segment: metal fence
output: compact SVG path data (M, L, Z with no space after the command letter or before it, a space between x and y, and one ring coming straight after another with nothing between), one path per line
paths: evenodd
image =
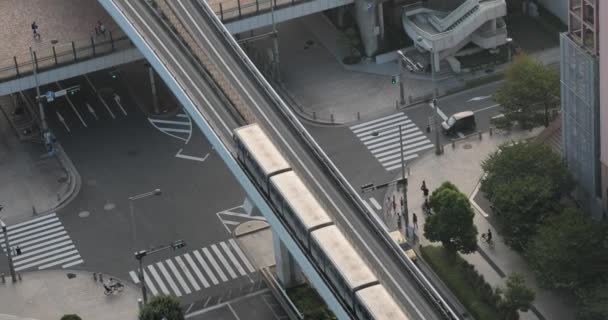
M52 43L46 47L36 48L33 52L33 58L29 52L23 52L7 60L0 61L0 81L13 79L29 75L33 73L33 66L36 65L38 72L94 58L128 48L133 47L133 43L129 39L121 30L108 31L107 35L87 38L64 43Z
M297 4L312 1L310 0L221 0L217 1L209 1L209 5L223 23L244 18L245 17L257 15L263 13L270 12L273 6L275 10Z

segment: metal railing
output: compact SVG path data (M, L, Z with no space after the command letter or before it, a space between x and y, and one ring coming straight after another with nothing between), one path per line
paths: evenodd
M33 52L33 59L29 52L22 52L9 59L0 62L0 81L9 80L29 75L33 73L33 65L37 67L38 72L94 58L128 48L135 47L130 40L120 29L113 31L108 31L106 36L92 36L88 38L62 43L52 43L46 47L36 48Z
M219 0L219 2L209 2L209 5L215 13L220 19L224 23L268 12L270 12L273 6L275 10L297 4L313 1L314 0L244 0L233 0L225 1Z

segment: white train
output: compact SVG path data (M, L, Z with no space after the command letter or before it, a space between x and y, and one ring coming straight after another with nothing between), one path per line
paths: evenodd
M355 249L337 227L315 196L289 164L259 125L253 124L236 129L233 136L236 143L238 159L252 179L272 205L275 211L304 249L314 261L327 281L349 311L354 319L397 320L405 320L409 319L386 289L379 281Z

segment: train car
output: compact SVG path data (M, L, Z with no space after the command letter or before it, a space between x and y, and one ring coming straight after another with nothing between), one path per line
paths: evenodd
M332 225L333 221L312 193L306 186L297 173L293 171L289 171L272 176L270 180L269 197L273 204L276 210L283 218L307 250L310 246L310 232L325 226Z
M409 318L397 304L392 296L388 292L382 284L360 289L356 293L358 303L355 308L355 312L357 319L364 320L408 320Z
M311 233L311 245L310 249L312 257L323 271L332 284L339 295L345 302L353 313L357 304L355 293L360 289L378 284L378 280L358 253L337 227L333 225L316 230Z
M238 159L253 177L258 185L267 196L268 194L269 184L269 180L273 175L292 170L289 163L258 124L253 124L238 128L234 132L233 138L236 142Z

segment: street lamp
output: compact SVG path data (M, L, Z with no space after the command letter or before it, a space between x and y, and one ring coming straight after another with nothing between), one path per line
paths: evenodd
M439 129L439 124L438 107L436 91L435 72L436 69L434 55L432 46L429 46L430 60L431 67L432 93L433 100L432 100L434 112L434 119L435 141L435 151L436 155L442 155L443 151L440 144ZM417 39L418 42L420 42L424 39L420 36L418 36Z
M136 233L135 216L134 201L146 198L152 196L160 196L163 192L159 189L155 189L155 190L148 192L129 197L128 199L129 201L130 214L132 237L132 244L133 250L135 250L136 242ZM144 303L145 304L147 300L147 296L144 281L144 277L141 260L144 257L138 258L138 252L136 252L136 258L139 262L138 276L142 290L142 294ZM145 257L145 250L144 255Z
M404 155L404 149L402 131L402 125L398 125L399 133L400 149L401 171L401 179L396 180L384 183L377 186L373 184L368 184L361 187L364 193L396 184L398 185L401 184L402 186L403 201L404 201L402 208L402 214L404 218L405 228L405 234L409 239L409 232L408 228L409 224L409 217L407 201L407 178L405 175L406 169ZM371 136L377 136L383 131L373 131Z
M506 38L506 42L507 48L508 58L507 62L510 62L511 60L511 54L512 56L511 48L512 50L511 46L513 39L511 38Z
M6 224L0 219L0 226L4 235L5 245L6 250L8 259L9 269L13 283L16 282L16 276L12 258L12 254L8 236L8 233ZM0 205L0 212L3 208L4 207Z
M145 281L143 269L143 258L147 256L167 249L171 249L176 250L182 248L186 246L185 240L176 240L171 243L166 245L162 245L158 247L147 250L143 250L137 251L134 254L135 259L138 261L138 274L141 286L143 302L144 306L147 302L147 291L145 285Z

